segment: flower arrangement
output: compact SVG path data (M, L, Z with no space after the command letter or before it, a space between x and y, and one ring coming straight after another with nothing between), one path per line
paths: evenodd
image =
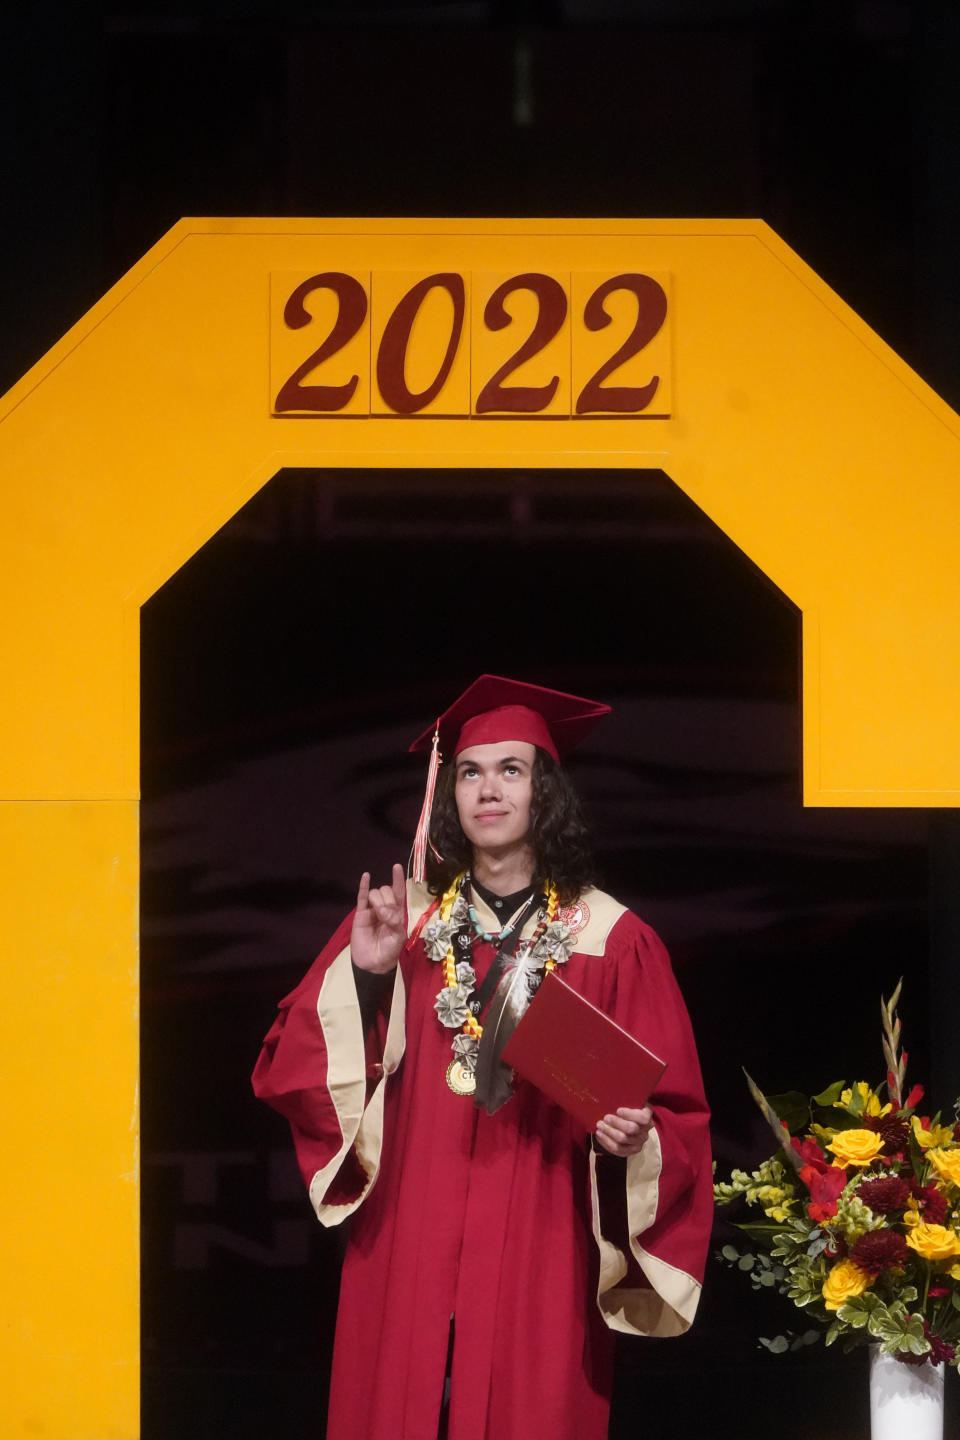
M826 1345L841 1339L844 1350L879 1341L881 1350L908 1364L960 1364L960 1098L949 1123L919 1114L924 1092L920 1085L904 1094L907 1053L900 1049L901 1024L896 1012L901 984L888 1001L881 1001L886 1084L875 1089L862 1080L847 1087L841 1080L810 1099L796 1092L766 1098L747 1076L752 1093L781 1146L751 1173L735 1169L728 1183L715 1182L714 1197L719 1206L740 1198L764 1216L738 1224L753 1246L725 1245L717 1258L748 1273L755 1288L780 1290L807 1316L826 1328ZM760 1341L776 1354L816 1342L822 1331L811 1329Z

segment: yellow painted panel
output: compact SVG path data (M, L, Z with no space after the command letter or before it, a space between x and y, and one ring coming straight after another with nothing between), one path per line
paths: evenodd
M0 667L9 697L0 714L0 852L9 950L4 1015L5 1224L6 1325L0 1432L76 1440L134 1435L136 1428L136 1199L133 1186L135 904L139 605L281 467L332 467L410 468L593 469L664 470L803 611L804 798L809 805L960 805L960 592L954 555L960 446L959 419L762 223L746 221L491 221L205 220L180 222L0 403L0 459L5 521L0 537ZM608 343L606 329L577 331L592 276L669 276L667 318L636 363L669 344L668 363L655 356L668 418L471 417L470 347L465 338L436 397L417 410L416 394L430 387L450 337L453 299L431 290L399 336L383 399L376 374L384 333L411 283L435 273L464 277L464 326L471 311L470 277L533 272L572 277L573 408L582 387L581 340ZM369 375L371 414L273 415L276 316L271 322L271 275L311 276L333 270L370 282L370 368L363 372L364 333L354 336L351 373ZM395 405L398 374L415 403L409 419ZM302 336L328 323L315 311Z
M960 611L950 541L958 457L958 419L764 225L755 222L184 221L10 394L0 434L8 523L0 540L0 582L20 622L0 635L0 667L19 678L18 702L0 715L0 796L136 794L137 606L281 465L602 467L663 468L806 613L819 612L824 675L804 692L805 798L814 803L955 803L960 791L952 637L960 633ZM650 347L670 338L670 419L470 419L469 352L462 344L442 393L412 421L385 412L368 418L270 416L270 276L337 270L372 280L374 370L382 331L412 279L430 273L515 274L531 269L574 277L574 315L582 301L581 276L631 273L670 278L668 321ZM411 326L409 387L427 386L450 335L450 301L432 291ZM863 640L863 609L884 619L880 646ZM882 716L864 737L858 715Z
M137 942L137 808L134 803L22 803L0 805L0 869L5 942L4 995L0 1011L2 1074L3 1223L0 1232L4 1322L0 1361L0 1434L56 1440L130 1440L138 1433Z

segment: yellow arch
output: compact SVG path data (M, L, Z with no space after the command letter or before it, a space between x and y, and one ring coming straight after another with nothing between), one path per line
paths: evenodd
M7 1281L0 1409L6 1435L125 1437L137 1434L136 966L138 618L141 603L281 466L663 468L803 611L804 802L811 805L957 805L960 801L960 597L952 544L960 469L960 421L766 226L759 222L183 220L6 396L0 407L0 459L7 525L0 541L0 580L6 615L0 646L7 696L0 720L0 836L8 974L2 1038L6 1191L0 1264ZM270 273L318 271L641 272L670 277L671 416L663 419L276 418L270 414Z

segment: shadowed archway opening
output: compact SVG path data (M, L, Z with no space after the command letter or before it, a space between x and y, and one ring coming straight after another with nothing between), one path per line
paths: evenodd
M813 975L831 975L831 1004L849 1018L843 1057L874 1076L880 1063L873 1030L876 992L925 955L925 815L917 812L803 810L799 801L799 612L662 472L403 471L286 471L281 472L146 604L142 618L143 852L144 1440L322 1434L340 1239L320 1229L308 1208L281 1120L252 1101L247 1078L278 998L294 985L351 902L359 872L405 858L421 798L422 761L405 753L409 739L479 671L505 673L608 700L616 713L570 765L594 825L601 883L653 923L670 946L700 1040L719 1157L742 1164L756 1131L738 1068L744 1062L770 1089L826 1083L834 1057L811 1048ZM677 1408L676 1372L694 1363L710 1377L717 1433L736 1433L743 1384L776 1387L783 1380L753 1353L754 1298L712 1271L700 1323L680 1347L623 1344L611 1435L630 1433L635 1407L687 1434ZM913 991L904 1002L921 1071L927 997ZM829 1370L816 1378L841 1435L846 1392Z

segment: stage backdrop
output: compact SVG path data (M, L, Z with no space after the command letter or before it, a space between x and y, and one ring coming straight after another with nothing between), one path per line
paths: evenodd
M4 1432L90 1440L137 1434L137 981L138 618L140 605L280 468L396 469L464 468L584 470L665 471L799 608L803 617L803 787L808 806L954 806L960 803L960 603L951 541L960 436L959 419L760 222L199 220L180 222L6 397L0 409L0 456L5 516L0 573L6 616L0 650L8 697L0 721L0 838L7 944L3 1042L5 1185L3 1248L6 1323L1 1408Z

